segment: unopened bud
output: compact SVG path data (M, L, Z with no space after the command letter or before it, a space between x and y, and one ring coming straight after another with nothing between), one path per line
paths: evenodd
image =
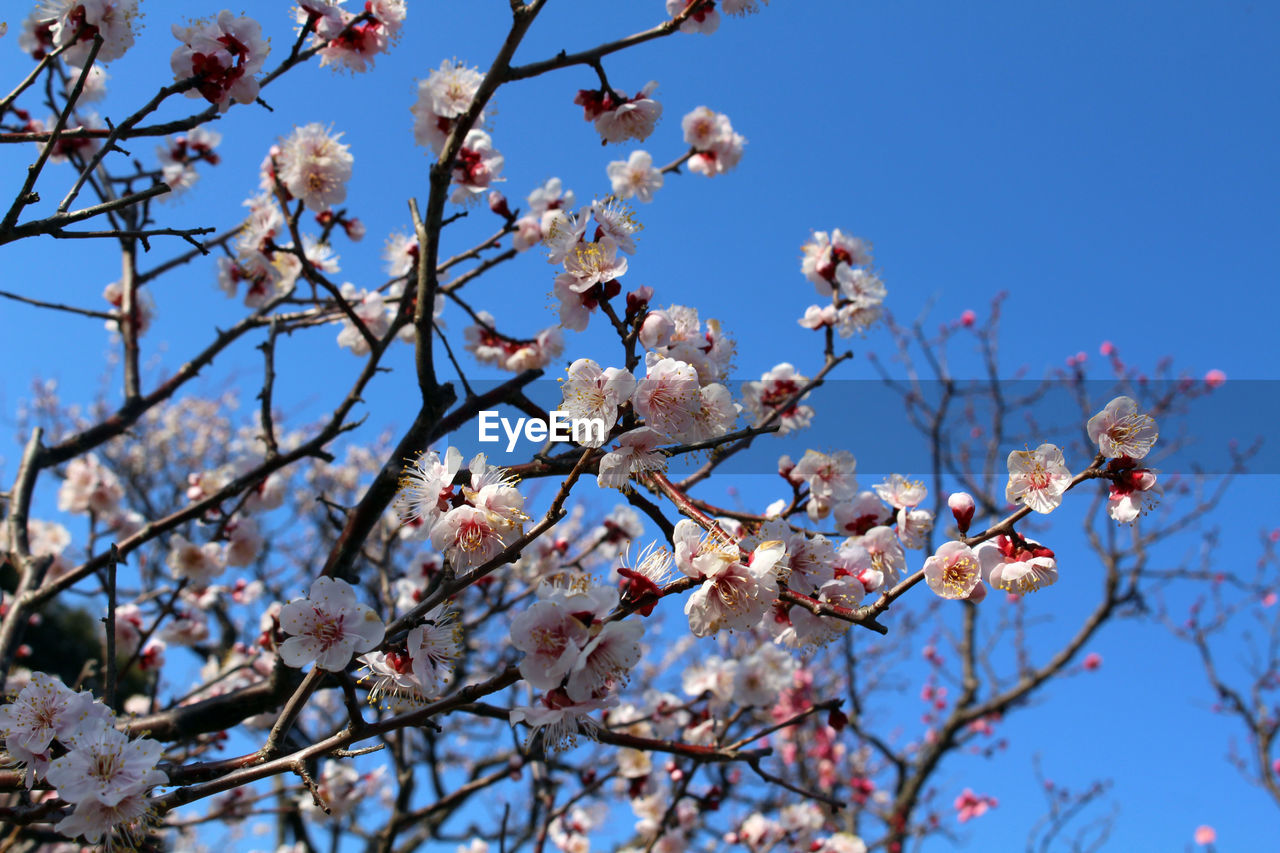
M511 219L512 215L504 195L497 191L491 191L488 198L490 208L494 213L507 219Z
M965 492L957 492L950 495L948 499L948 505L954 516L961 534L967 533L975 513L975 502L972 496Z
M357 218L351 218L346 220L342 223L345 231L348 238L354 242L358 242L363 239L366 233L366 229L363 223Z

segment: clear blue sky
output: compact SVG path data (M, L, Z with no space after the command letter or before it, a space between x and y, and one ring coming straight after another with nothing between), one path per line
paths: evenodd
M1280 250L1280 6L1254 2L909 3L777 0L757 17L726 20L714 37L680 35L618 56L605 64L614 87L632 92L656 78L666 115L644 147L663 163L683 152L678 119L699 104L727 113L749 143L739 170L711 181L695 175L669 177L656 202L637 211L646 228L625 282L654 286L658 303L683 302L719 319L738 339L738 375L750 379L786 358L811 371L818 361L810 334L794 323L815 295L798 271L799 248L812 229L842 228L873 241L893 312L908 320L931 302L930 326L985 307L998 291L1008 291L1003 338L1006 364L1026 364L1034 376L1079 350L1099 366L1098 343L1113 339L1128 361L1149 366L1168 354L1197 376L1219 367L1233 380L1276 380ZM1147 624L1110 627L1100 643L1104 669L1050 690L1045 705L1012 718L1005 733L1015 744L1005 758L946 767L938 778L947 801L965 785L1001 798L1001 807L972 825L973 850L1020 849L1028 826L1040 811L1028 757L1040 751L1049 775L1069 785L1113 777L1122 809L1110 850L1181 850L1201 822L1217 826L1223 852L1269 849L1280 830L1280 814L1223 761L1231 728L1207 712L1208 695L1191 653ZM402 43L369 74L355 78L312 69L292 73L263 92L275 112L236 107L220 123L225 161L172 209L176 224L225 226L238 220L266 147L297 124L318 121L343 131L357 162L347 206L369 226L364 244L339 243L344 281L381 282L380 244L389 231L407 228L407 196L425 196L428 159L411 138L415 82L446 57L486 67L502 37L506 0L446 4L412 1ZM514 205L547 177L558 176L584 200L608 193L605 164L626 157L633 145L602 147L571 97L596 79L583 67L502 89L488 120ZM60 380L67 402L88 403L97 391L108 339L97 321L51 316L0 302L0 411L10 418L35 374ZM101 291L118 269L110 249L38 240L4 247L3 288L102 309ZM158 285L158 320L145 349L176 366L216 323L226 326L243 309L217 292L211 264L195 264ZM662 0L595 3L554 1L536 24L516 60L538 59L647 27L663 16ZM170 21L217 12L217 5L145 2L145 26L132 53L110 66L112 94L100 110L117 120L169 78ZM512 333L531 333L551 323L549 265L534 252L477 284L472 295ZM356 360L331 344L335 329L298 343L280 363L279 405L303 416L325 403L330 372L352 373ZM1274 522L1275 477L1245 483L1246 509L1221 520L1242 537L1222 550L1222 565L1252 564L1252 531ZM398 376L368 398L381 428L407 422L414 409L407 359ZM29 67L15 46L23 5L15 3L0 50L0 78L12 82ZM449 232L446 255L493 231L497 222L481 207ZM255 4L279 57L290 43L284 4ZM5 198L15 191L35 148L0 149ZM887 336L877 331L860 343L846 377L871 377L866 351L887 352ZM601 329L567 336L566 360L600 352ZM221 363L253 379L261 356L246 344ZM1065 610L1079 604L1066 572L1056 594ZM0 447L6 481L18 456L12 443ZM60 198L66 174L53 170L46 198ZM1254 384L1261 403L1275 404L1274 381ZM190 100L163 113L173 117L203 104ZM164 258L175 246L156 241L153 256ZM465 321L452 312L445 316L456 335ZM150 158L150 145L136 141L133 154ZM977 369L959 354L957 372Z

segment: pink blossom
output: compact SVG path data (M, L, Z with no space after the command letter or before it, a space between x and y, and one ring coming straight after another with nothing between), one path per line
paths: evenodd
M63 57L71 65L82 66L88 57L95 35L101 36L104 42L96 57L97 62L109 62L122 56L134 43L133 22L138 17L137 0L46 0L40 18L54 18L49 30L50 46L75 45L64 52Z
M280 646L279 654L287 666L300 667L313 660L320 669L340 671L346 668L354 653L369 651L382 640L385 626L373 610L356 599L354 589L344 580L321 576L312 584L308 598L292 600L281 609L280 626L290 637Z
M330 134L320 123L310 123L295 130L281 145L275 163L280 182L294 198L301 199L309 210L322 211L342 203L346 197L346 185L352 176L353 157L349 152L349 146L337 142L342 133Z
M504 157L493 146L492 140L488 133L473 128L466 136L454 162L453 174L454 190L450 201L461 203L488 191L491 184L498 180L504 164Z
M159 742L146 738L130 739L110 725L102 724L96 730L79 738L70 752L50 764L46 775L49 782L58 789L59 796L70 802L79 803L92 799L108 807L116 806L127 797L168 781L166 774L155 767L164 749Z
M967 788L954 800L954 806L957 811L957 821L964 822L982 816L990 808L996 807L998 803L995 798L984 795L976 795L971 789Z
M592 117L596 129L605 144L620 142L630 139L645 140L652 132L663 111L662 105L648 96L658 87L656 81L648 83L636 96L628 98L621 92L616 93L621 100L616 103L607 92L597 101L599 105L597 114Z
M637 150L631 153L626 161L613 161L608 164L606 171L611 182L613 194L622 199L636 198L642 202L649 202L653 200L654 193L663 186L664 178L662 172L653 166L652 156L647 151Z
M1206 825L1202 825L1197 827L1194 833L1194 840L1197 845L1206 846L1210 845L1216 842L1216 831L1212 826Z
M759 425L772 416L780 426L779 434L784 434L809 425L814 414L813 409L799 403L809 395L799 393L809 380L795 369L793 365L784 362L777 365L762 375L761 380L742 383L742 394L747 409L754 417L755 424Z
M631 474L641 474L648 471L660 471L666 468L666 457L655 450L662 441L662 435L650 427L640 427L625 433L618 437L615 449L606 454L599 462L597 484L602 488L624 488Z
M936 553L925 561L924 568L925 579L931 590L941 597L949 599L959 599L967 597L980 581L980 569L977 557L969 547L960 542L951 541L943 544Z
M1158 438L1156 422L1149 416L1138 412L1137 402L1128 396L1119 396L1109 402L1104 409L1088 420L1087 429L1090 440L1098 445L1101 453L1109 458L1128 457L1132 459L1140 459L1146 456Z
M188 97L203 97L224 112L232 101L243 104L252 103L257 97L260 85L254 75L261 71L270 48L261 35L261 26L249 17L234 17L231 11L223 10L214 21L197 22L187 27L173 25L172 32L182 45L172 53L170 62L176 81L196 77L196 88L187 92Z
M1009 479L1006 489L1006 499L1011 503L1023 502L1035 512L1047 514L1060 505L1071 476L1065 465L1062 452L1056 445L1045 443L1033 451L1013 451L1008 455Z

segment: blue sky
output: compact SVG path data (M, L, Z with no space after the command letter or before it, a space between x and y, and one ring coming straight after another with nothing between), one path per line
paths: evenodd
M694 304L737 336L739 378L753 378L783 359L811 372L820 359L812 335L793 322L816 296L798 271L799 248L811 231L838 227L872 240L893 313L909 321L928 304L930 329L972 308L983 316L994 294L1008 290L1003 326L1004 362L1036 376L1081 350L1101 377L1100 342L1112 339L1127 361L1148 367L1169 354L1195 377L1214 367L1275 406L1280 200L1280 7L1260 2L907 3L777 0L756 17L725 20L715 36L678 35L607 60L612 85L631 93L655 78L666 115L644 147L663 163L683 152L678 119L699 104L727 113L749 142L740 169L723 177L675 176L637 216L647 226L625 282L654 286L658 301ZM1208 695L1189 649L1171 643L1154 626L1123 624L1103 635L1103 670L1052 689L1045 704L1009 721L1010 755L941 774L940 783L992 792L1003 805L972 826L973 849L1015 849L1038 810L1028 757L1042 751L1048 774L1068 784L1113 777L1123 810L1111 845L1120 850L1182 850L1200 822L1217 825L1223 851L1263 849L1280 828L1276 810L1223 761L1230 728L1207 712ZM318 121L343 131L357 162L347 204L369 227L363 244L338 243L345 281L381 283L381 240L408 225L407 195L425 196L428 159L410 136L415 83L447 57L486 67L502 36L506 0L444 5L414 1L401 44L369 74L352 78L313 68L292 73L263 92L274 112L238 107L219 122L225 160L170 210L175 224L225 226L238 220L266 147L297 124ZM514 205L543 180L557 175L584 200L609 192L604 167L636 146L602 147L571 97L596 82L592 71L576 68L500 90L488 119ZM34 374L59 379L66 401L88 403L98 390L108 338L94 319L59 318L0 302L0 410L11 419ZM1 288L97 308L118 264L109 248L36 240L5 246ZM227 325L243 309L217 292L211 263L195 263L156 287L159 315L146 352L176 365L215 324ZM516 57L535 60L647 27L662 17L661 0L550 4ZM99 109L116 120L168 78L169 21L218 11L216 5L144 2L145 26L133 51L111 66L111 96ZM548 307L552 268L533 252L473 286L476 305L492 309L505 332L531 333L555 321ZM333 330L291 343L279 359L279 406L304 418L325 404L329 375L352 375L357 361L332 345ZM1253 532L1274 519L1276 477L1251 477L1222 523L1237 533L1219 555L1225 567L1253 562ZM390 379L370 396L371 430L405 424L414 409L407 352ZM481 207L447 233L446 255L495 230L497 220ZM0 43L0 77L12 81L28 67L15 45L19 14L8 11L10 32ZM866 352L888 353L888 337L878 330L854 345L857 356L844 377L873 377ZM12 193L35 147L0 148L0 173ZM289 43L283 4L257 4L279 58ZM260 356L248 344L230 353L213 376L257 374ZM564 360L602 352L599 327L569 338ZM975 376L978 361L957 345L956 373ZM1082 600L1065 579L1055 591L1067 611ZM60 198L67 174L53 169L45 198ZM167 108L166 118L200 108L191 100ZM18 453L1 445L6 480ZM465 324L458 314L445 315L455 335ZM149 144L137 141L133 154L149 158ZM175 250L156 240L153 258Z

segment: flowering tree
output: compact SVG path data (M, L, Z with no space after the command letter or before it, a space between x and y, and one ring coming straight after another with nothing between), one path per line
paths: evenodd
M819 300L795 299L792 319L812 332L813 349L740 386L730 381L734 339L671 289L623 284L638 251L636 211L677 175L722 176L740 163L746 141L725 115L697 106L680 119L683 151L666 162L639 148L606 163L607 192L586 205L554 178L532 190L522 211L495 188L519 135L490 110L500 87L571 68L594 75L571 99L602 143L673 142L654 131L663 109L652 83L627 94L605 74L615 55L677 33L713 33L726 17L761 11L755 0L669 0L655 27L587 49L516 61L546 1L510 2L504 40L486 69L444 59L418 83L413 139L432 154L424 196L409 198L405 230L387 240L383 279L342 283L336 247L364 237L363 223L344 206L356 159L340 131L315 123L278 129L241 223L174 225L161 201L197 188L221 162L219 119L268 101L272 82L316 64L366 72L410 24L404 0L297 3L287 50L271 49L263 34L288 22L230 13L173 28L172 81L125 118L101 121L85 105L103 92L104 68L134 45L137 0L49 0L29 15L16 39L35 64L0 102L0 140L37 152L0 224L0 244L40 237L118 245L122 272L95 309L40 289L2 294L37 309L104 320L119 354L119 385L87 412L64 405L53 387L37 387L0 529L6 570L0 638L0 734L10 768L0 778L8 844L195 844L208 826L269 818L280 845L313 851L326 830L334 844L397 852L442 839L478 850L606 845L672 852L710 840L749 849L904 850L911 839L944 836L999 804L989 792L939 790L939 769L967 754L999 751L998 727L1051 681L1101 665L1085 648L1110 619L1142 608L1151 545L1178 532L1222 497L1174 488L1154 516L1166 426L1218 382L1142 383L1119 363L1105 393L1085 382L1081 363L1029 394L1011 398L999 379L998 300L985 322L970 314L934 335L888 322L901 351L933 374L889 381L931 452L923 481L896 474L859 488L855 446L781 457L770 499L745 509L715 505L708 487L733 459L821 420L817 391L851 355L844 342L885 319L886 290L867 242L838 229L812 232L799 266ZM158 283L194 268L245 307L238 321L188 350L180 367L149 377L146 331L167 300ZM1076 499L1097 600L1066 633L1045 631L1024 597L1060 581L1054 542L1070 534L1034 523ZM323 417L292 420L276 406L277 359L298 341L335 341L357 365L327 388ZM531 328L474 284L511 264L542 276L548 259L555 314ZM253 415L237 418L229 395L200 394L195 377L250 342L263 352ZM545 445L513 461L460 451L494 411L526 417L523 435ZM1031 829L1047 848L1103 788L1051 788L1047 817ZM908 728L881 712L923 648L920 725ZM978 341L991 379L967 387L949 373L946 350L961 333ZM1024 425L1049 386L1069 388L1075 411L1049 435ZM412 413L410 424L370 439L362 423L392 429L397 412L361 411L367 396L388 383ZM564 333L605 329L600 350L579 357ZM462 217L494 216L491 236L458 241ZM538 401L535 380L568 364L556 401ZM50 210L39 194L60 178L68 185ZM1106 837L1096 822L1075 839L1081 849ZM575 423L571 435L556 435L557 413ZM513 374L482 386L476 370Z

